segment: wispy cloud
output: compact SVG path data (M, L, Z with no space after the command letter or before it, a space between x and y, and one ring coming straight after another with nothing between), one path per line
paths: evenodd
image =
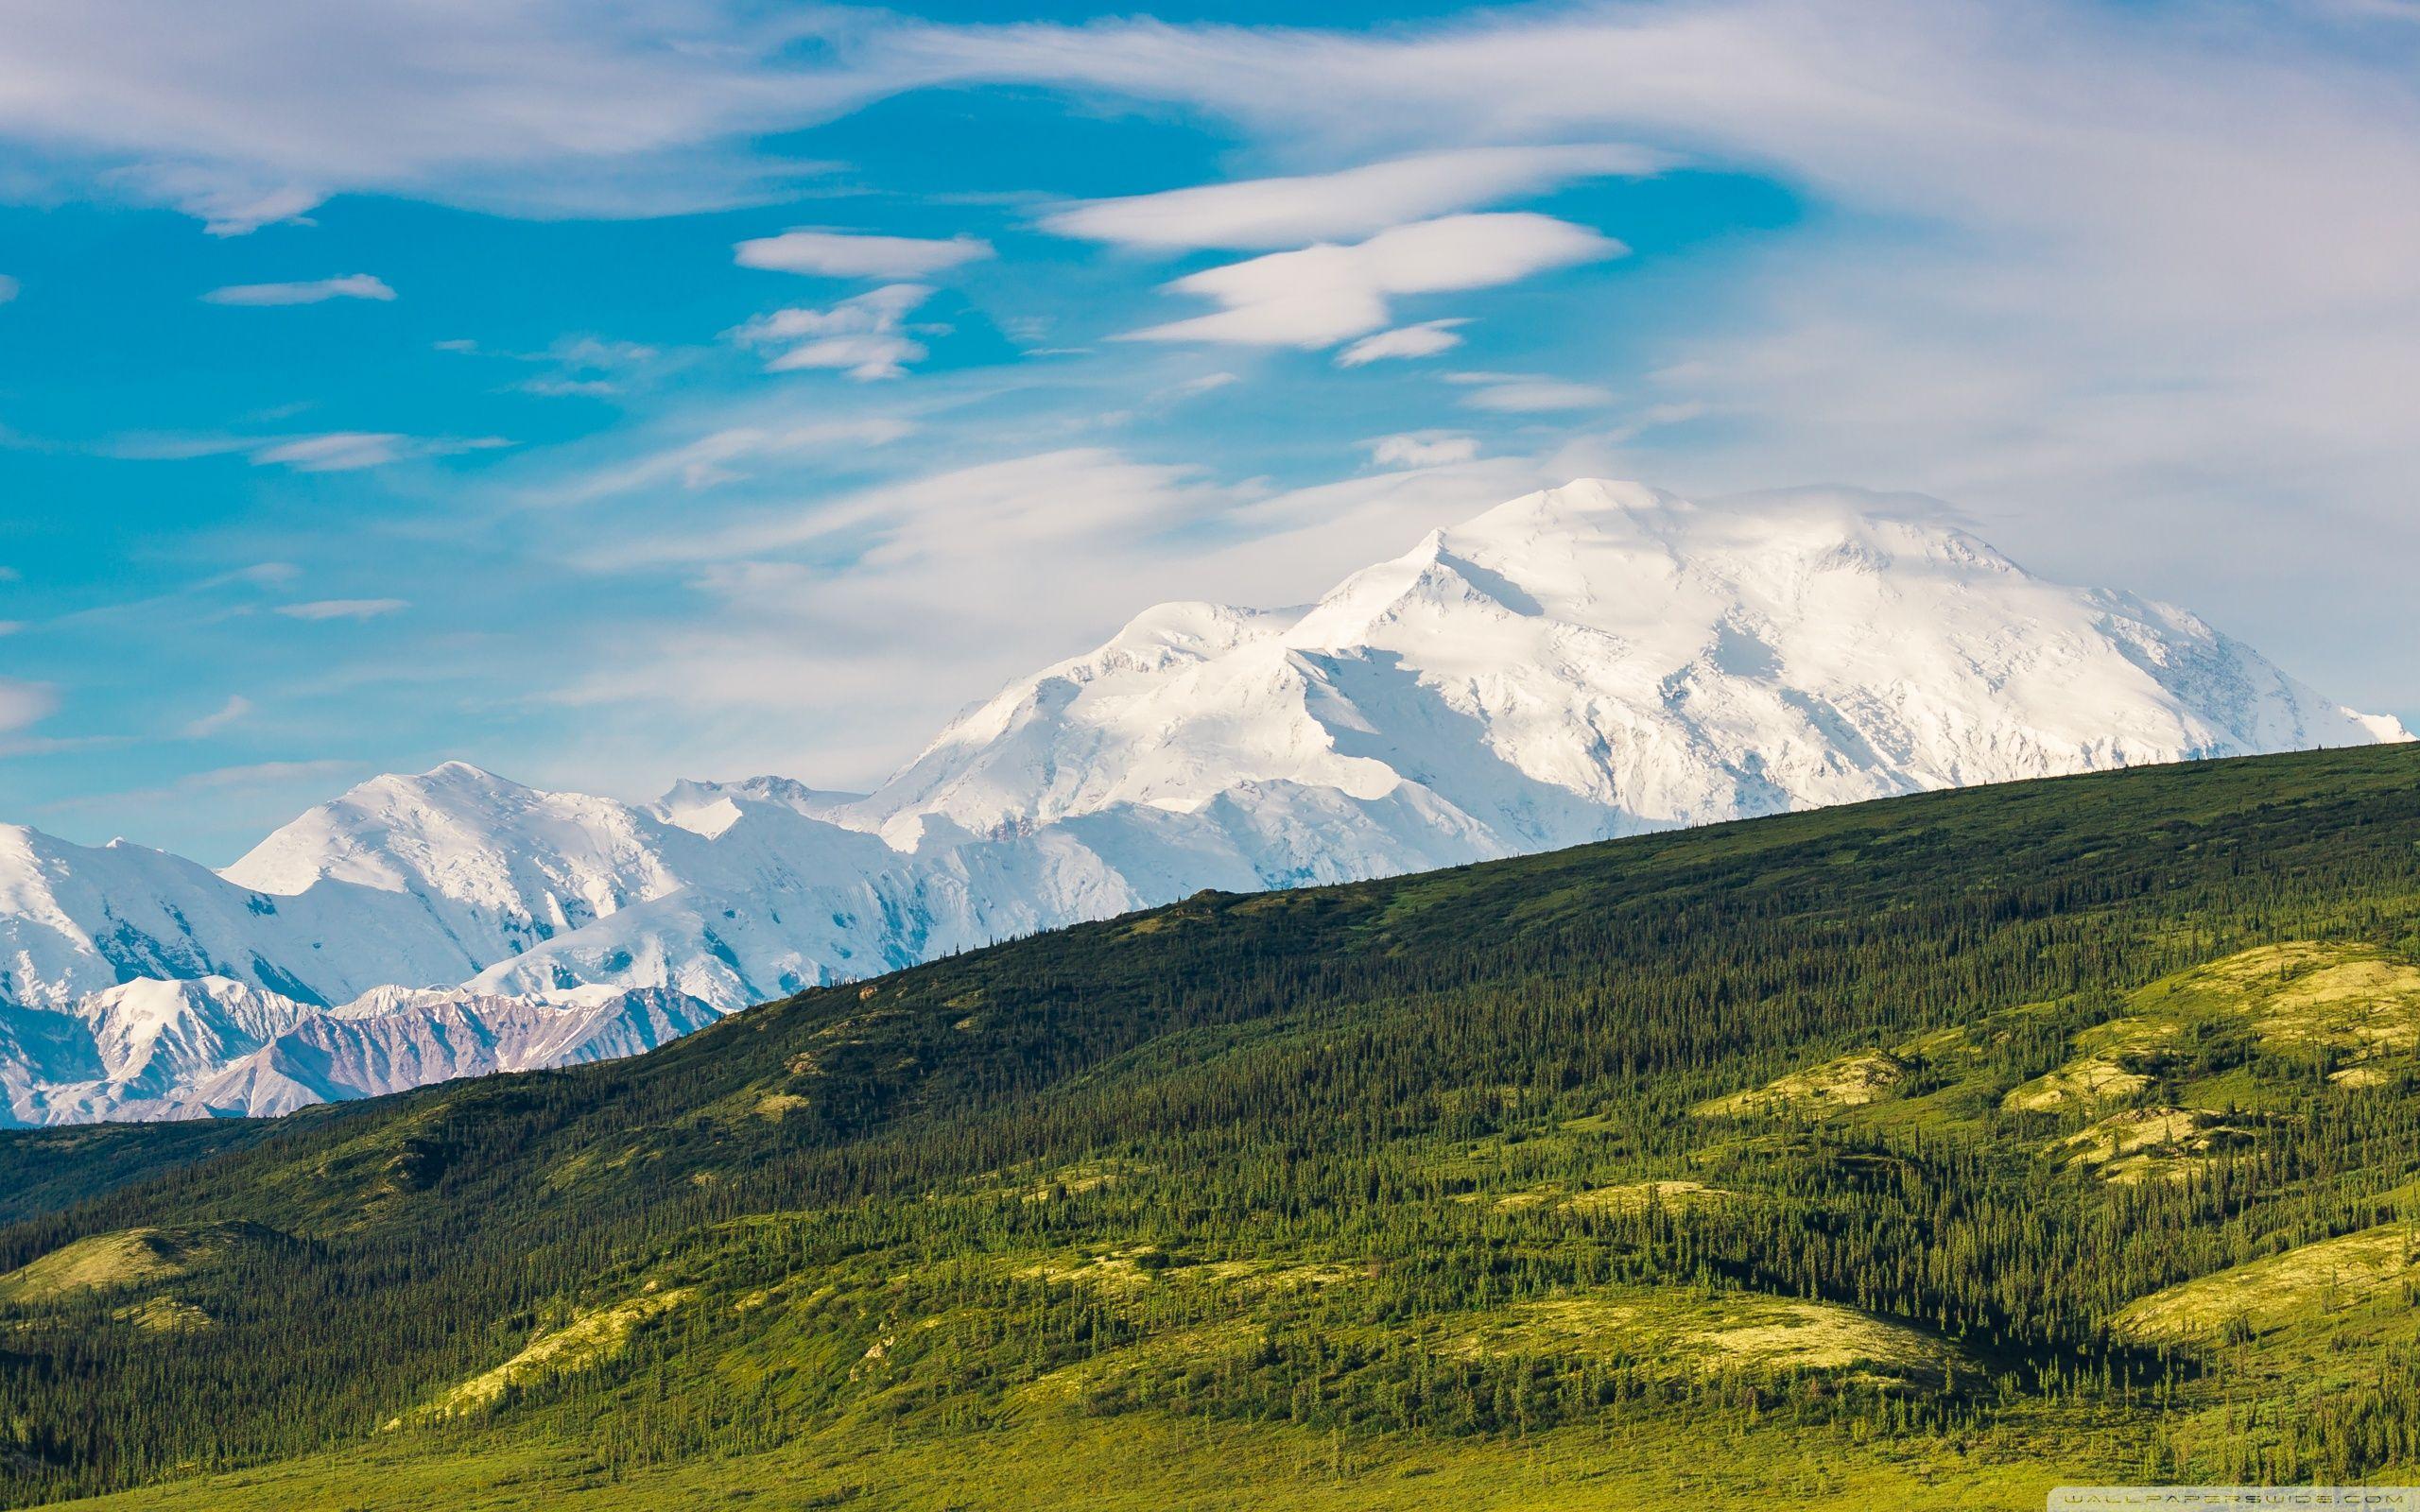
M432 458L510 445L502 438L418 438L399 433L335 432L284 439L251 451L251 460L257 465L274 465L303 472L339 472L384 466L405 460Z
M1458 215L1395 227L1355 245L1318 245L1204 270L1166 285L1173 293L1210 299L1223 307L1219 312L1132 333L1134 338L1322 348L1388 326L1392 298L1428 293L1464 291L1509 284L1544 270L1621 255L1627 249L1591 230L1537 214L1510 213Z
M1700 252L1699 305L1664 323L1648 363L1702 362L1679 394L1727 417L1720 452L1667 452L1666 462L1720 490L1775 476L1890 476L1990 507L2016 550L2047 547L2083 572L2118 566L2182 596L2196 580L2272 602L2262 637L2332 655L2281 575L2245 575L2230 560L2248 539L2293 551L2323 574L2334 553L2290 522L2317 509L2409 541L2409 480L2420 457L2401 396L2420 389L2420 38L2384 0L2251 9L2193 1L2157 10L2072 0L1945 7L1916 0L1686 0L1478 9L1446 21L1369 30L1129 24L922 30L907 43L942 68L1169 104L1213 116L1247 142L1302 157L1417 153L1461 143L1620 138L1683 150L1693 164L1771 179L1819 214L1728 249ZM2180 551L2171 522L2221 502L2241 527Z
M1340 353L1335 361L1340 368L1354 368L1383 360L1412 359L1438 354L1460 346L1463 340L1456 329L1469 322L1463 318L1443 318L1392 329L1356 341Z
M265 226L289 223L310 225L308 214L325 198L330 190L297 182L279 182L262 175L261 169L240 163L207 164L152 160L131 163L104 175L104 182L140 200L170 205L202 220L207 234L223 237L247 235Z
M721 529L638 542L630 548L637 559L717 560L781 553L856 533L872 533L876 543L852 550L852 559L866 565L984 556L1012 543L1080 536L1089 530L1125 530L1149 521L1167 528L1230 496L1197 477L1194 469L1136 461L1104 447L1070 448L961 468L738 520Z
M338 472L383 466L405 460L431 458L506 447L513 443L503 438L415 437L405 433L346 431L269 437L216 435L138 434L116 437L96 448L101 455L139 461L182 461L220 455L242 455L257 466L278 466L303 472Z
M123 747L135 743L129 738L117 735L89 734L67 736L39 735L16 732L26 726L12 727L8 724L9 705L5 683L0 683L0 758L53 756ZM50 712L46 709L25 724L37 723Z
M837 9L766 13L707 3L596 8L560 1L435 9L412 0L364 0L333 9L244 0L215 7L206 29L168 0L95 0L13 9L7 60L0 61L0 134L11 140L11 177L32 185L67 180L191 213L224 236L305 216L331 194L374 191L518 215L633 215L757 203L825 168L752 146L762 135L828 118L905 80L893 68L881 83L799 60L875 29L875 20Z
M278 606L274 611L286 617L307 621L346 620L365 620L397 612L409 607L409 601L401 598L382 597L375 598L334 599L319 600Z
M1616 395L1600 386L1520 373L1472 371L1448 374L1446 381L1468 388L1461 403L1469 408L1503 413L1548 413L1599 408L1614 404Z
M0 737L6 737L39 722L57 710L58 702L56 691L48 684L0 678Z
M742 480L752 464L830 456L887 446L915 433L914 422L899 417L873 416L849 419L729 426L579 473L569 482L535 495L537 503L581 504L671 484L692 492Z
M1241 381L1239 375L1230 371L1219 370L1194 376L1172 385L1164 390L1161 397L1173 400L1188 399L1227 387Z
M380 278L367 274L354 274L306 282L276 283L223 286L200 296L205 302L239 306L276 306L314 304L338 299L392 301L397 298L395 291Z
M732 338L747 346L774 351L765 363L769 372L833 369L860 381L904 377L908 364L924 359L928 350L903 329L906 317L934 293L928 285L895 283L843 301L826 309L786 308L756 318L730 333Z
M1366 443L1374 466L1423 468L1468 463L1478 457L1479 449L1477 438L1464 433L1431 430L1380 437Z
M606 639L602 661L558 691L558 700L584 707L678 708L706 718L733 710L758 729L813 708L821 743L865 739L878 767L960 701L1096 629L1134 608L1134 567L1164 579L1167 554L1146 543L1177 540L1246 496L1184 467L1161 465L1094 446L1023 455L752 512L716 531L648 534L620 541L585 563L595 570L637 571L668 560L689 563L691 590L717 607L715 613L668 625L633 626ZM940 656L959 669L944 687L928 675Z
M714 607L705 614L617 626L598 642L599 659L556 693L596 720L619 708L652 724L678 710L683 729L717 728L734 741L776 742L794 752L786 765L840 783L877 779L968 698L1103 639L1140 608L1171 597L1257 604L1300 603L1372 559L1407 548L1424 533L1547 481L1568 458L1500 457L1411 465L1286 493L1098 446L1028 455L760 511L717 533L666 530L624 541L585 565L625 573L670 560L689 563L691 591Z
M647 344L588 335L564 337L539 351L493 350L471 338L453 338L434 343L437 350L470 357L488 358L541 366L547 369L514 385L520 391L548 397L605 398L621 394L633 380L646 378L666 366L660 349Z
M841 278L893 279L925 278L994 254L989 243L964 234L941 241L866 233L793 230L775 236L741 241L735 246L735 262L746 267Z
M259 791L281 792L296 786L317 787L372 769L366 764L350 758L274 761L224 766L184 774L174 781L158 786L80 796L42 805L44 813L69 813L96 810L112 813L165 800L188 799L200 794L221 795Z
M1654 173L1669 163L1666 155L1632 146L1484 146L1427 153L1323 174L1240 180L1063 206L1041 216L1043 228L1062 235L1131 247L1170 250L1206 249L1254 250L1297 248L1310 242L1367 237L1394 226L1477 208L1546 189L1578 178Z
M7 303L16 299L21 292L22 286L20 281L12 276L0 274L0 303Z
M180 735L186 739L204 739L242 720L252 712L253 706L250 699L238 695L232 696L216 711L189 721L180 728Z
M206 589L237 583L259 587L274 586L292 581L301 575L301 568L296 563L275 560L269 560L251 564L205 578L197 587Z

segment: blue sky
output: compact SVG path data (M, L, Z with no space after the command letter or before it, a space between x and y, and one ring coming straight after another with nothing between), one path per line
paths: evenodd
M2281 7L1737 2L1529 8L1244 6L1038 9L1004 26L996 5L869 9L679 4L228 3L206 28L153 0L37 0L14 9L0 56L0 816L90 842L121 833L220 864L294 811L372 773L464 757L527 781L645 798L678 777L778 771L834 787L872 784L961 706L1170 596L1288 603L1507 495L1583 473L1632 475L1694 494L1820 481L1928 493L2036 570L2180 600L2359 708L2420 716L2410 618L2420 413L2420 8L2394 0Z

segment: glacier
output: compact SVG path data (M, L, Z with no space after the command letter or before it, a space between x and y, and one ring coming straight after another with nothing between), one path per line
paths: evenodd
M1033 931L1165 902L1205 887L1237 891L1366 878L1791 809L2132 765L2411 739L2395 719L2344 709L2187 611L2121 593L2049 583L1939 518L1843 490L1797 490L1703 506L1638 484L1584 480L1505 503L1347 578L1313 604L1275 610L1182 602L1147 609L1100 646L1018 680L964 714L873 794L822 791L785 778L683 782L651 805L528 788L463 763L372 780L291 821L222 872L123 841L94 849L0 825L0 1124L271 1113L445 1079L632 1054L751 1004Z

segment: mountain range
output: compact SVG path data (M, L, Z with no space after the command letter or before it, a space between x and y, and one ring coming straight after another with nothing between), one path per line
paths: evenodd
M2046 582L1965 532L1847 493L1803 491L1703 507L1636 484L1586 481L1512 500L1348 577L1312 605L1271 610L1183 602L1147 610L1098 648L1025 678L960 717L873 794L821 791L784 778L683 783L650 805L527 788L462 763L374 779L292 821L221 872L125 841L92 849L0 825L0 1122L28 1124L282 1112L472 1074L599 1059L644 1050L739 1006L1030 932L1166 902L1199 890L1247 891L1427 869L1645 832L1929 790L2145 764L2410 739L2396 720L2344 709L2187 611L2123 593Z

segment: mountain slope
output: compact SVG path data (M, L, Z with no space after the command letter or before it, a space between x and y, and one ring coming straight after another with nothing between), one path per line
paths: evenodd
M637 1058L302 1111L244 1149L207 1160L162 1127L156 1177L0 1231L0 1280L158 1233L254 1235L213 1262L65 1297L0 1285L0 1389L16 1435L0 1481L23 1501L162 1481L118 1506L533 1504L631 1508L734 1500L893 1506L1647 1506L1687 1486L1709 1507L2031 1504L2053 1484L2388 1482L2420 1466L2411 1194L2420 1177L2420 752L2402 747L2162 767L1836 807L1339 888L1191 900L751 1009Z
M530 789L460 763L367 782L277 831L220 876L140 847L83 850L23 830L0 831L0 1064L17 1121L287 1108L311 1078L221 1080L260 1091L230 1104L196 1092L259 1046L238 1038L168 1081L115 1084L83 1065L78 1004L130 980L221 977L330 1010L381 988L451 988L453 1000L390 995L389 1034L432 1043L460 1011L534 1038L493 1062L528 1065L559 1023L475 1008L476 1000L667 990L717 1011L1211 888L1240 891L1396 874L1660 829L1921 791L2142 764L2407 738L2394 720L2345 711L2182 610L2038 580L1968 535L1859 496L1803 492L1703 507L1634 484L1582 482L1512 501L1346 579L1314 605L1275 611L1179 603L1146 610L1102 646L1021 680L960 719L873 795L833 794L782 779L683 783L653 805ZM633 1048L695 1012L626 1020ZM390 1064L472 1068L487 1058L437 1055Z
M457 980L479 962L408 899L340 884L319 885L287 897L254 893L182 858L122 842L96 849L73 845L21 826L0 826L0 1000L25 1008L62 1009L93 992L142 978L173 980L217 974L313 1003L342 1001L388 981Z

